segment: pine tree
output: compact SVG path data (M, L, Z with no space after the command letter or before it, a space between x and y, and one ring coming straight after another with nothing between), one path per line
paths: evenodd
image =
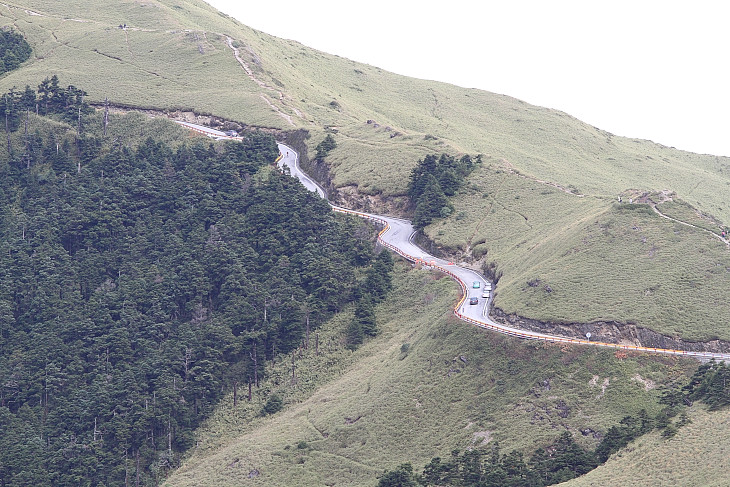
M358 322L358 327L364 335L371 336L375 336L377 333L377 327L373 299L370 294L365 294L356 304L354 315L355 315L354 320Z
M362 344L364 340L364 333L362 327L358 319L353 319L349 324L346 333L346 338L347 348L351 350L355 350L358 346Z
M415 204L424 192L428 182L428 176L435 176L437 173L437 159L435 155L430 154L418 161L417 165L413 169L409 181L408 190L408 194L411 200Z
M393 470L386 473L381 477L378 483L378 487L417 487L418 485L415 478L414 478L412 465L409 462L398 466Z
M327 134L323 141L318 144L315 149L316 150L315 159L319 161L323 161L326 156L337 146L336 142L334 138L331 134Z
M425 188L422 194L418 199L414 216L413 223L416 228L422 228L431 223L434 219L442 216L446 212L450 212L450 204L439 183L431 174L426 177L426 183Z

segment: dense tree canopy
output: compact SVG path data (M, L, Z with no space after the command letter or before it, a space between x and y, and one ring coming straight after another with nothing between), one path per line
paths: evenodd
M32 53L32 49L22 35L12 30L0 29L0 74L16 69L20 64L28 59Z
M464 179L481 161L481 155L473 159L468 154L458 159L443 153L439 158L431 154L418 161L411 173L408 188L408 194L415 208L413 223L415 227L422 228L431 223L434 219L447 217L454 210L447 197L454 196L463 183Z
M322 161L337 145L335 140L331 134L327 134L325 138L315 147L316 154L315 155L315 160Z
M95 110L83 100L87 93L83 90L71 85L64 88L60 86L58 77L54 75L50 78L46 78L39 84L37 92L27 85L22 92L13 87L0 98L0 112L5 119L5 132L11 132L19 130L22 120L27 119L27 113L31 111L44 115L48 115L72 124L80 134L86 131L81 120ZM84 138L79 143L79 147L85 147L95 139ZM85 160L93 156L93 152L85 155ZM98 146L92 149L98 150Z
M444 460L438 457L433 458L424 468L422 475L416 475L404 470L400 467L393 472L399 472L399 479L410 476L411 482L402 485L485 487L521 486L532 487L541 487L566 481L588 472L597 466L593 456L576 445L570 433L564 432L553 444L544 449L538 449L529 460L525 461L522 454L515 451L503 455L498 444L494 444L488 450L472 449L462 452L454 450L450 458ZM392 472L388 472L381 480L391 478Z
M347 340L348 348L354 349L362 343L366 336L375 336L378 332L375 313L375 304L382 302L392 288L393 259L389 251L381 248L381 252L377 256L371 266L367 269L364 281L355 289L354 294L356 305L353 319L347 331Z
M242 142L180 144L174 148L151 138L134 145L107 145L98 134L84 133L74 142L32 132L25 147L12 147L10 160L0 161L0 485L121 485L138 475L145 486L161 480L193 443L193 431L235 382L257 381L266 374L266 360L299 347L313 328L352 299L356 286L356 268L377 265L368 247L372 234L358 221L333 215L328 204L270 166L279 152L272 136L249 132ZM81 90L61 89L55 77L42 82L37 100L41 112L65 114L68 107L83 108ZM21 103L22 96L12 94L13 103Z

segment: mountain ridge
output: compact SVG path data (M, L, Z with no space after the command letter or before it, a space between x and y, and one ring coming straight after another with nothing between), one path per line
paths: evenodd
M34 57L20 68L0 78L0 89L36 83L56 71L74 85L86 87L90 99L98 103L108 97L112 103L214 114L217 118L284 130L307 129L313 147L329 132L337 138L337 146L320 165L320 174L331 180L331 188L356 205L383 205L405 216L412 210L404 197L410 172L419 159L430 153L483 154L487 163L472 174L453 200L455 213L423 230L433 243L477 268L484 264L499 266L505 277L495 303L507 313L543 321L620 321L693 340L730 337L730 329L719 319L708 333L703 331L714 306L729 314L728 277L718 271L730 267L729 256L690 229L675 230L671 222L659 223L640 213L626 213L627 206L614 206L620 195L630 200L629 187L642 192L669 192L701 214L712 215L720 226L730 221L730 208L723 199L730 184L730 158L690 154L645 141L614 136L556 110L538 107L507 96L404 77L255 31L197 0L119 1L100 11L89 8L86 0L49 4L40 0L25 0L3 10L2 22L24 32L34 47ZM608 269L614 282L627 273L620 263L631 259L643 272L622 283L629 303L614 305L603 301L611 293L601 275ZM554 293L525 299L524 283L549 276ZM651 228L646 255L661 262L645 261L630 228ZM571 277L554 269L558 262L570 269L566 254L580 264ZM691 248L702 248L707 257L687 255ZM674 308L677 295L684 301L687 311ZM585 279L587 286L575 286L575 279ZM585 311L579 302L592 304Z
M400 76L255 31L195 0L119 1L102 8L85 0L51 3L29 0L0 7L0 22L25 34L34 48L34 58L0 79L0 89L36 84L56 72L64 82L83 87L97 104L107 97L114 103L214 114L215 118L281 130L306 129L310 138L300 142L313 148L329 133L338 145L318 166L331 177L332 188L367 206L389 203L402 214L412 211L403 195L416 160L433 153L483 153L485 163L469 177L453 199L454 213L427 226L424 232L436 246L477 268L486 267L500 275L496 301L501 310L531 319L583 324L599 319L642 324L655 331L685 339L729 338L730 262L726 246L704 231L662 220L647 204L618 202L638 194L668 191L686 206L673 210L687 219L713 215L712 229L730 220L726 201L730 159L683 152L645 141L617 137L556 110L533 106L507 96ZM435 451L445 456L453 446L471 447L476 432L480 442L492 438L522 450L547 442L557 428L573 431L584 445L597 440L584 426L599 434L628 412L654 407L659 390L645 388L646 380L668 385L697 365L686 362L518 342L472 329L448 317L444 304L455 301L455 286L400 265L398 291L378 312L386 330L353 355L343 349L337 330L349 316L336 317L329 344L342 362L317 362L312 368L332 366L343 375L316 385L313 395L303 399L294 390L282 415L243 428L256 428L255 435L237 438L243 418L224 414L234 401L226 394L196 453L231 457L210 463L217 476L245 479L253 470L241 474L251 438L267 440L271 448L255 452L269 468L290 469L279 476L299 475L318 485L323 471L330 483L346 475L356 483L401 459L427 460ZM247 409L250 414L274 390L289 392L289 363L278 363L279 369ZM244 454L229 455L233 450L212 451L219 435ZM291 434L275 423L284 416L301 422ZM418 453L408 457L398 442L406 438ZM438 430L419 429L447 419L450 427ZM252 482L265 483L265 475L254 475ZM371 382L381 394L371 399ZM70 138L75 127L63 126Z

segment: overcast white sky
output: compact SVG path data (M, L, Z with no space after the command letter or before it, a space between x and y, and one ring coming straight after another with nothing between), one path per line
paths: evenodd
M275 1L207 0L213 6L249 26L276 36L296 40L310 47L409 76L440 81L509 95L534 104L558 109L614 134L647 139L690 151L730 156L730 1L579 0L456 0L435 2L406 0L373 0L350 2L339 0L279 0Z

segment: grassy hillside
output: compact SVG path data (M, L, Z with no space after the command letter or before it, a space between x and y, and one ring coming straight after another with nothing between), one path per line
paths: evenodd
M536 107L507 96L400 76L255 31L196 0L116 1L98 10L86 0L51 3L39 0L19 0L0 6L0 23L22 32L34 48L34 56L19 69L0 78L0 89L37 85L46 76L57 73L63 82L84 87L92 100L163 109L173 112L193 110L250 124L284 129L304 128L312 132L311 147L320 142L326 129L335 133L338 146L328 157L334 184L344 191L383 197L403 195L410 171L420 157L433 152L484 154L491 164L475 172L454 202L458 209L446 222L433 224L426 232L441 246L488 256L505 274L496 304L506 310L535 319L573 321L613 319L692 339L730 338L724 318L730 297L730 277L727 247L697 231L639 213L628 215L612 205L619 194L663 191L684 202L690 219L698 212L710 218L703 223L715 229L730 222L730 208L725 200L730 186L730 158L692 154L644 141L613 136L559 111ZM523 285L536 277L556 291L545 297Z
M457 287L451 280L400 264L395 289L377 312L382 334L351 355L336 339L348 318L340 317L320 331L323 355L315 357L312 349L296 359L297 382L292 386L290 360L280 363L271 381L256 393L253 402L233 407L230 396L201 432L195 452L165 485L273 485L374 485L376 474L407 460L422 466L434 456L448 456L453 448L461 449L499 442L504 450L518 449L530 453L539 445L546 445L567 429L586 447L596 445L595 433L599 434L628 414L636 414L642 407L655 414L659 385L683 376L697 365L672 359L644 356L617 359L613 352L530 343L484 332L456 321L446 310L458 297ZM286 410L266 418L255 418L268 393L277 393L285 399Z
M708 412L701 406L696 406L690 409L689 416L691 423L679 429L678 434L670 440L665 440L656 432L636 440L613 457L604 465L582 477L560 485L567 487L581 487L615 485L637 487L649 486L657 487L682 485L688 487L711 487L728 485L727 471L730 467L730 457L727 444L730 439L730 415L729 411Z
M454 214L425 229L435 242L477 267L488 261L502 274L495 303L505 311L532 318L569 322L616 320L691 339L730 338L730 250L710 233L729 223L730 159L682 152L645 141L617 137L556 110L540 108L503 95L403 77L255 31L196 0L121 0L100 5L86 0L14 0L0 5L0 25L23 33L34 48L33 57L18 70L0 77L0 90L35 85L51 74L86 90L93 101L166 110L173 116L194 110L252 125L282 129L309 129L313 148L330 131L338 143L327 159L335 185L344 192L369 195L374 206L404 194L411 169L418 159L431 152L484 154L484 161L454 198ZM320 356L310 349L295 357L295 381L291 380L291 356L271 366L272 375L248 404L240 388L237 408L229 396L203 429L186 465L169 480L169 485L373 485L376 474L407 460L420 467L435 455L498 441L506 452L514 448L527 453L552 441L567 428L586 448L596 445L598 435L623 417L645 408L655 414L659 385L687 375L697 364L669 358L615 354L607 351L523 342L472 328L452 318L448 307L457 300L458 288L451 280L400 265L396 290L378 310L382 334L352 354L339 339L350 318L344 313L320 331ZM703 432L714 420L716 437L725 437L724 419L701 412L669 443L651 436L595 472L597 486L628 472L686 480L684 473L667 465L667 458L696 463L697 445L683 459L671 456L681 438L700 446ZM139 124L111 122L109 136L122 143L132 133L171 131L170 139L182 129L138 116ZM646 193L673 197L657 206L667 215L695 226L687 226L659 217L648 207L616 203ZM257 415L272 392L284 398L285 410L265 419ZM723 466L720 446L706 455L716 463L705 468L716 478L715 464ZM72 136L74 128L63 125L57 129ZM657 470L642 469L642 462L652 462Z
M596 196L579 197L559 189L508 173L497 161L480 167L455 199L455 217L432 225L427 230L432 239L445 246L470 251L476 256L497 264L498 272L502 272L495 304L506 312L558 322L618 321L638 324L669 336L681 336L691 340L730 339L730 308L726 299L730 283L730 253L727 246L706 229L717 231L717 227L690 211L686 204L670 202L657 205L662 211L700 227L690 227L660 217L647 205L627 204L629 197L625 195L621 204L612 198Z
M536 107L506 96L400 76L255 31L195 0L119 1L103 9L89 9L85 0L51 4L38 0L22 0L2 9L4 25L12 25L28 36L36 51L36 60L1 81L0 87L30 83L46 72L64 71L73 83L87 87L92 99L101 100L108 95L115 101L168 108L182 106L264 125L339 128L344 140L366 142L366 146L343 144L339 155L333 155L339 185L354 180L386 194L402 194L406 177L391 177L379 171L369 177L358 170L378 162L378 150L398 142L429 148L438 144L422 140L427 134L458 150L484 153L503 159L528 174L588 193L615 194L630 187L668 188L691 197L686 201L727 220L730 209L722 207L722 192L727 189L730 159L684 153L645 141L612 136L559 111ZM416 161L389 161L392 176L405 176ZM226 45L225 36L230 36L251 73L250 77ZM393 131L363 126L368 118ZM357 161L345 157L351 150L357 150ZM93 64L94 73L83 68ZM402 133L392 141L394 130ZM708 179L718 180L698 187ZM260 99L263 95L275 108ZM117 28L126 22L128 30Z

